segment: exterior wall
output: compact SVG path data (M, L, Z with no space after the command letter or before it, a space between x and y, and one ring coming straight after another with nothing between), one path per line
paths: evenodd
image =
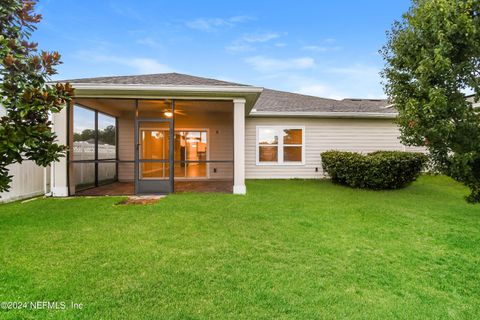
M27 198L43 194L49 190L45 190L45 181L49 184L49 167L46 173L44 168L36 165L33 161L25 161L21 164L15 164L8 166L9 174L13 176L10 191L6 192L0 193L0 203L13 201ZM0 117L5 115L5 109L0 105ZM49 185L46 187L49 189Z
M118 116L118 126L117 130L118 134L118 148L119 160L124 161L134 161L135 158L134 153L135 146L134 139L135 115L133 111L131 112L124 112ZM130 163L119 163L117 175L118 175L118 180L122 182L130 182L134 180L134 162Z
M389 119L325 119L303 118L246 118L245 149L245 164L246 178L252 179L291 178L323 178L320 153L331 149L366 153L378 150L422 151L422 148L408 148L401 144L398 138L400 134L397 126ZM305 126L305 165L256 165L256 127L269 125Z

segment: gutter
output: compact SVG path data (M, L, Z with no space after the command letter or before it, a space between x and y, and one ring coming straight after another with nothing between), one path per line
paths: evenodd
M140 98L155 99L194 99L203 98L215 100L229 100L241 97L245 98L245 115L253 108L263 89L262 87L244 86L207 86L185 85L170 85L136 84L115 84L93 83L78 83L72 82L70 83L75 90L75 98L113 98L136 99Z
M270 112L256 111L252 111L249 116L252 117L291 117L314 118L359 118L382 119L395 119L399 113L391 113L369 112Z
M181 86L173 85L156 85L134 84L104 84L82 83L70 83L75 89L84 90L121 90L144 91L152 90L157 91L163 91L198 92L237 93L261 93L264 89L260 87L243 86L245 87L237 86L199 86L185 85Z

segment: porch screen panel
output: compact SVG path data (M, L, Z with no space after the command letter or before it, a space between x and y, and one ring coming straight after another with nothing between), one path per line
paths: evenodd
M115 162L117 155L117 137L116 118L102 113L98 112L98 159L99 161L97 167L98 173L98 185L102 185L114 182L117 178L117 166ZM112 162L105 162L108 160L112 160Z
M75 182L75 190L79 191L90 188L95 186L95 164L91 162L89 163L73 163L73 167Z
M71 165L73 169L73 177L75 186L75 190L79 191L89 188L114 182L117 180L117 119L114 117L93 109L77 104L73 105L73 121L72 125L73 137L73 155L71 161Z
M75 104L73 114L73 161L79 161L95 160L95 112L89 109L76 105ZM79 162L73 164L73 172L75 180L75 190L81 190L89 188L95 185L95 164L92 162Z
M174 124L175 128L174 155L175 168L174 173L176 192L190 191L227 192L232 192L234 167L233 154L233 142L234 138L233 125L233 103L229 101L195 100L175 100L174 107Z
M116 118L105 114L99 113L98 116L98 159L109 159L113 160L116 159L116 138L117 134L116 129Z
M74 160L95 160L95 112L91 110L75 105L74 107L73 130L73 143L74 141L73 156Z
M174 154L175 158L175 177L182 178L206 178L208 171L207 154L208 150L207 131L192 131L175 131L175 150Z

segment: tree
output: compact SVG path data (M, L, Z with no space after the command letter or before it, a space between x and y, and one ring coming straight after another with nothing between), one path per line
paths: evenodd
M109 125L103 130L99 130L99 143L106 144L115 145L116 141L116 129L114 125Z
M6 109L6 115L0 119L0 191L8 191L12 176L8 175L7 166L14 163L20 163L26 159L35 161L37 165L46 166L55 161L65 154L66 147L56 143L56 135L52 132L48 114L58 112L73 95L73 90L70 84L48 84L49 78L56 73L55 67L60 63L60 55L56 52L38 52L36 43L30 42L29 39L37 24L41 19L41 15L33 13L36 1L8 0L0 0L0 104Z
M466 99L465 92L473 92L475 103L480 97L479 87L480 83L480 0L414 0L408 12L404 14L402 20L394 23L391 31L387 33L388 41L381 51L386 63L382 74L387 95L399 113L397 121L400 127L402 142L408 145L425 146L429 152L433 165L441 172L467 185L472 193L466 199L470 202L480 202L480 113L472 107L472 103Z

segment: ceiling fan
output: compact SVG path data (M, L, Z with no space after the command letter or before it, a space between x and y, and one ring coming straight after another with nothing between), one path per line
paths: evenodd
M162 102L162 103L164 107L163 107L162 111L165 116L169 118L173 116L172 112L171 111L171 102L166 100ZM179 115L183 116L187 115L185 111L178 108L176 104L175 107L175 115Z
M164 115L168 117L172 117L172 114L171 109L169 109L165 108L163 111ZM184 116L186 115L186 112L182 110L180 110L176 108L175 107L175 112L174 110L175 115L179 115Z

